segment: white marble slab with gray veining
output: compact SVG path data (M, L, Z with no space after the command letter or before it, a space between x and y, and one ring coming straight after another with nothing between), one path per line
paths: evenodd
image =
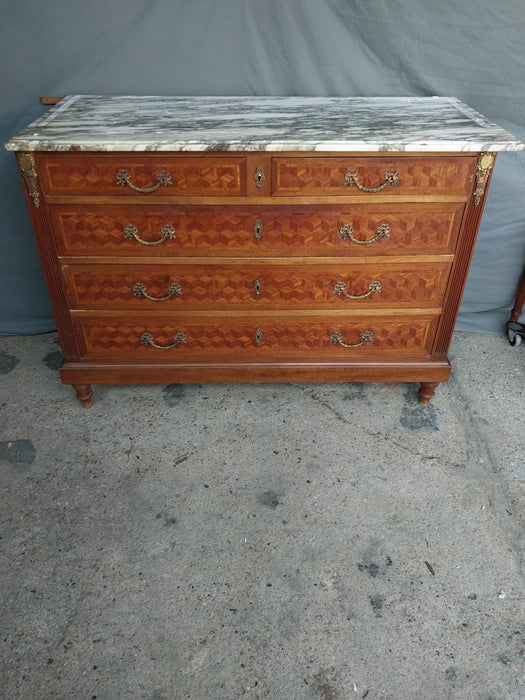
M367 98L307 97L182 97L142 96L76 96L66 97L42 117L35 121L6 144L8 150L41 151L210 151L397 151L441 152L446 151L502 151L523 150L525 145L506 131L455 98L431 97L416 98L382 97Z

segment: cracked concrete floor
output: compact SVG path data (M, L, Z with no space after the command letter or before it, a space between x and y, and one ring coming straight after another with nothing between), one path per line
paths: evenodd
M458 333L452 346L453 376L426 408L416 403L414 384L287 384L96 387L93 408L84 410L57 376L60 353L55 334L0 339L1 426L1 601L2 697L173 700L257 698L321 700L455 698L494 700L525 698L525 632L523 563L525 506L524 414L525 349L511 348L504 337Z

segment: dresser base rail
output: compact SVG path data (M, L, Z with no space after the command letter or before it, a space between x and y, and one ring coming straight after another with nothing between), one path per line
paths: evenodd
M448 359L412 362L403 362L317 363L298 362L294 363L222 363L218 364L200 363L139 365L106 363L65 363L60 371L62 383L73 385L77 392L77 397L85 407L90 407L92 397L91 384L104 384L112 385L119 384L217 383L290 382L304 383L379 382L393 382L420 383L419 402L425 404L429 402L438 384L449 380L451 369Z

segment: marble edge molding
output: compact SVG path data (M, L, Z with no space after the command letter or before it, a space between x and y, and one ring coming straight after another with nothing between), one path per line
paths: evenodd
M65 152L153 152L179 152L194 153L211 151L218 152L333 152L392 152L432 153L493 151L498 152L516 152L525 150L525 144L493 141L484 142L445 141L428 143L384 144L377 144L371 141L362 142L337 142L309 143L304 141L296 142L256 143L238 142L202 142L198 143L176 142L154 144L150 142L141 143L120 141L114 145L106 143L96 144L58 144L54 142L37 141L37 142L24 141L16 142L12 141L5 145L7 150L16 152L21 151L35 152L42 151Z
M106 152L129 151L182 151L189 152L212 151L275 151L352 152L366 151L389 152L433 152L522 151L525 145L507 131L455 97L393 97L223 96L212 97L105 95L69 95L7 142L5 148L11 151L89 151ZM134 105L132 117L120 117L133 102L141 102L145 128L142 134L135 120L141 108ZM349 105L364 120L355 124L340 109ZM84 101L87 120L81 124L74 106ZM243 111L237 115L239 126L224 109L235 105ZM364 123L368 114L376 119L378 114L384 118L380 126ZM343 121L344 135L333 126L333 119ZM458 113L468 120L459 126L453 122ZM313 108L325 105L325 114L313 112ZM209 104L217 105L215 114L204 108ZM281 115L272 113L272 108L285 110ZM390 131L388 119L397 122ZM195 118L189 109L192 105L195 110ZM295 126L302 118L302 122L297 130ZM422 114L416 110L427 110Z

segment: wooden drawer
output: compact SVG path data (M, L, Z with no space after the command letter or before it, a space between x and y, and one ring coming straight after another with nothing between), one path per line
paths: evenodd
M274 318L270 316L180 316L161 317L151 316L123 317L74 318L74 326L83 359L104 359L108 360L156 363L180 363L225 361L258 362L278 358L285 361L319 362L337 360L424 357L431 353L438 317L430 315L398 316L357 316L352 318L336 315L301 317L294 316Z
M215 265L211 264L149 265L68 265L62 266L72 309L167 309L179 311L185 310L242 309L314 309L325 308L340 309L430 307L441 307L450 270L450 263L370 264L352 265L337 263L268 264L269 260L256 263Z
M153 256L162 257L188 255L195 256L263 256L268 255L291 256L304 255L371 256L414 254L453 254L464 208L463 204L446 203L381 204L278 206L200 206L146 205L86 205L68 204L49 207L58 255Z
M88 195L111 196L141 196L145 199L161 196L244 196L246 192L246 161L245 157L217 156L193 156L156 153L148 154L93 154L85 153L81 155L61 153L38 156L38 171L42 189L45 194L75 196Z
M312 195L370 196L375 193L388 198L400 196L445 194L465 199L472 186L476 165L476 156L404 157L394 156L368 157L353 156L332 158L294 157L274 157L272 164L272 193L279 196Z

